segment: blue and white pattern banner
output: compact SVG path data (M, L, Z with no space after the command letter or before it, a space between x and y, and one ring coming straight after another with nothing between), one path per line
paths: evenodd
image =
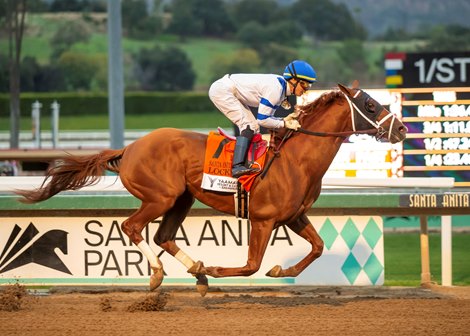
M384 285L384 256L383 233L383 222L381 217L358 216L354 217L340 216L342 217L310 217L325 243L323 255L301 275L296 279L296 284L311 285Z

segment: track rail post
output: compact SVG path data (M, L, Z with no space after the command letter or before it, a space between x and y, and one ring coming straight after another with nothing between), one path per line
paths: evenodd
M421 257L421 285L429 285L431 282L430 263L429 250L429 246L428 225L427 216L420 216L420 235Z

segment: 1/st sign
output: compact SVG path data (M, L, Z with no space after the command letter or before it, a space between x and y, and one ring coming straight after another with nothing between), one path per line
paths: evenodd
M387 53L385 59L386 81L387 87L415 88L420 87L463 87L470 86L470 52L457 52L453 53Z

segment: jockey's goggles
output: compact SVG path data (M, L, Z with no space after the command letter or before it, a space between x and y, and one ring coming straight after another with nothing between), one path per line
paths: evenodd
M312 85L313 84L302 80L298 80L300 81L298 82L300 85L304 90L309 90L307 89L311 88Z

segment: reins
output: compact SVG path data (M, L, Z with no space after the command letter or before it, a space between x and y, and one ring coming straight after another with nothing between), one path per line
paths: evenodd
M360 131L332 132L316 132L301 128L296 131L297 132L312 136L327 137L329 136L334 137L341 137L346 138L351 135L356 134L368 134L373 135L378 133L378 129L372 129ZM266 165L265 169L263 171L260 176L262 180L263 179L273 162L275 158L280 155L280 150L282 146L286 141L294 132L294 130L289 130L283 137L280 143L273 150L273 155L270 159Z
M297 132L313 136L326 137L330 136L335 137L342 137L346 138L351 135L356 134L367 134L374 135L378 133L378 129L371 129L359 131L355 131L335 132L316 132L301 128L300 127L297 131Z
M349 105L353 126L353 131L337 132L317 132L308 130L303 128L299 128L296 132L312 136L327 137L341 137L346 138L354 134L363 134L376 135L376 138L381 138L385 132L381 126L384 120L380 121L380 123L375 123L365 116L349 98L343 93ZM260 176L262 180L267 173L275 158L280 155L280 150L282 146L289 137L294 133L294 130L290 130L286 132L281 141L273 150L273 155L268 162L265 168ZM354 109L365 119L375 127L374 129L360 130L356 130L354 118ZM389 118L386 116L385 120Z
M284 135L280 143L274 148L273 149L273 154L274 154L270 159L266 165L265 169L263 171L260 176L261 178L262 179L263 179L273 162L275 158L279 156L280 154L280 150L282 146L285 142L292 134L295 131L291 129L289 129ZM274 136L272 133L272 138L274 138Z

